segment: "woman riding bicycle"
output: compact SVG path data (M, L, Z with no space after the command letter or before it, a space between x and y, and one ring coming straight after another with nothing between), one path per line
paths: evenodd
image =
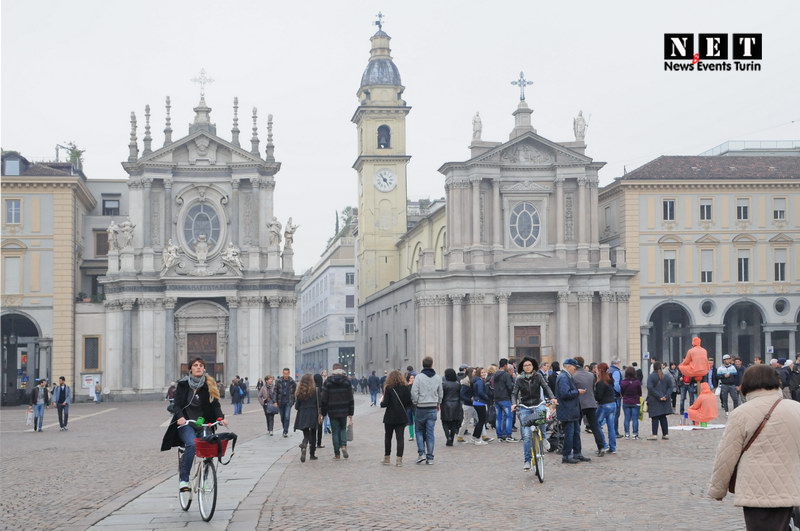
M189 477L195 454L195 434L194 424L190 422L202 417L210 421L222 418L222 424L228 426L228 422L224 418L219 401L220 395L215 380L205 372L205 362L200 357L191 361L190 374L179 381L175 393L173 418L163 438L161 450L167 451L176 446L184 446L185 450L181 459L179 478L179 491L189 490Z
M538 370L538 365L535 359L525 357L519 364L518 376L515 380L511 396L512 406L512 411L517 411L522 432L524 460L523 470L527 471L531 470L532 451L531 437L532 433L531 428L526 422L529 416L542 414L548 407L542 399L542 395L556 404L556 400L553 393L542 375ZM542 425L542 433L545 449L549 448L545 433L545 427Z

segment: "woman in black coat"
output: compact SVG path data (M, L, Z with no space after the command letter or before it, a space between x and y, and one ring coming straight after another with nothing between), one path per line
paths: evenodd
M463 412L459 395L461 386L457 379L457 375L454 369L449 368L444 371L443 392L443 397L441 405L441 418L447 442L445 446L453 446L454 441L463 418Z
M557 361L553 361L551 365L551 372L547 379L547 383L551 390L556 390L556 382L558 375L560 372L560 366Z
M383 420L385 427L385 455L383 465L389 465L393 434L397 440L396 466L401 467L404 448L404 430L408 421L407 410L412 404L410 389L404 377L399 371L395 370L388 375L384 388L380 406L386 409Z
M189 490L188 482L195 453L195 447L194 440L196 435L193 424L188 421L195 421L201 417L208 423L222 418L222 425L228 425L222 412L219 400L219 391L214 379L205 372L205 363L203 359L195 358L190 365L190 374L178 382L174 399L174 414L162 441L161 450L167 451L176 446L184 446L185 450L180 463L179 484L179 490Z
M311 374L307 373L302 376L295 394L296 398L294 407L297 411L295 418L294 431L302 430L304 436L303 440L299 446L301 450L301 462L305 462L306 458L306 451L310 441L310 460L316 460L315 452L316 446L316 432L320 417L319 400L319 394Z

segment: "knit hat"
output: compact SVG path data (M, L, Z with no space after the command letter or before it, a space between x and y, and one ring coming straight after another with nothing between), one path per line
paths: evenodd
M573 358L568 358L561 364L564 365L571 365L577 368L581 368L578 362Z

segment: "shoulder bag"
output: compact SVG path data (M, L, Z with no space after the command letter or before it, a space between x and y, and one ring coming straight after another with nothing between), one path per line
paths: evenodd
M779 398L772 406L750 439L741 452L728 484L728 489L730 493L735 493L736 477L737 477L738 465L743 455L750 447L761 432L772 413L782 398Z

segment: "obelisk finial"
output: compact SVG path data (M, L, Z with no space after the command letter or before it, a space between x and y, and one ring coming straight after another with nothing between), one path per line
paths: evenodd
M165 136L164 145L165 146L169 145L172 141L172 133L170 112L171 106L171 101L169 96L166 96L166 125L164 131Z
M233 118L232 137L232 142L235 146L240 147L240 143L239 138L240 130L238 126L238 107L239 109L238 101L238 97L234 98L233 106L234 114Z
M138 146L136 132L137 126L137 122L135 112L131 112L130 122L131 124L130 140L129 145L129 153L128 162L134 162L138 160Z
M152 152L151 146L152 140L150 126L150 107L148 103L145 107L145 120L146 118L145 127L145 134L143 140L144 147L143 151L143 155L146 155Z
M257 132L257 108L253 106L252 116L253 122L251 144L251 153L259 155L259 140Z

